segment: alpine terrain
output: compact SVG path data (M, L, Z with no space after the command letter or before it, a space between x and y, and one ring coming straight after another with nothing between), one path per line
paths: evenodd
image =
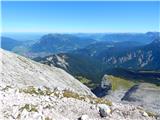
M119 119L123 120L127 119L148 120L156 119L157 117L156 115L147 111L140 106L134 106L130 104L126 103L118 103L110 101L106 99L101 98L97 98L90 90L90 89L81 83L76 79L72 76L67 73L63 70L59 68L54 67L50 67L46 65L35 62L26 58L7 51L0 49L1 57L1 61L2 69L1 74L0 97L0 119L11 119L9 120L15 119L26 120L30 119L49 120L53 119L56 120L105 120L107 119L112 120Z

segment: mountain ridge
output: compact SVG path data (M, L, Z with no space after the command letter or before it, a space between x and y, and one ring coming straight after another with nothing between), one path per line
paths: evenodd
M82 48L91 43L95 41L92 39L85 39L85 38L83 39L73 35L69 34L48 34L43 36L42 36L40 40L32 46L30 51L35 52L53 52L51 53L64 52L74 50L80 48ZM45 47L44 45L45 43Z

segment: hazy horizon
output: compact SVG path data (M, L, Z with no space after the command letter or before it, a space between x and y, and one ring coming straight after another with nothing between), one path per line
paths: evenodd
M98 34L102 35L106 34L105 35L109 34L107 35L112 34L145 34L149 32L154 32L158 33L156 32L158 31L148 31L148 32L140 33L141 32L137 33L129 32L122 33L118 32L120 33L117 32L113 33L113 32L97 33L81 33L79 32L75 33L59 32L4 32L6 33L2 32L1 35L1 37L7 37L18 40L22 41L27 40L37 40L41 38L43 36L49 34L74 34L72 35L79 34L85 34L83 35L87 34L90 35L94 34L97 35L95 34L99 35ZM159 33L160 35L160 32L158 32Z

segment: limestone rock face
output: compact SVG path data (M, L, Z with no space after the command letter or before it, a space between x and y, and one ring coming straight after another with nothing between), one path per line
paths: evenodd
M105 98L110 100L113 101L120 102L122 97L123 97L126 92L128 89L125 89L120 85L116 83L119 87L120 86L118 89L113 91L112 89L112 85L115 84L111 82L114 80L111 80L111 76L106 74L105 74L102 79L101 83L98 87L93 90L94 93L99 97L105 97Z
M108 79L108 75L107 74L103 76L102 80L100 85L93 90L94 94L99 97L103 97L109 94L110 94L111 88L112 87L111 83Z
M160 101L159 103L160 99L160 87L158 87L155 85L154 85L147 83L141 83L141 84L133 86L132 88L127 91L125 95L122 99L124 101L134 102L132 103L135 104L136 104L144 106L145 108L155 112L160 115Z
M26 58L4 50L0 49L1 58L2 66L1 79L0 80L1 84L19 87L30 86L45 87L43 86L48 87L53 89L58 87L60 89L67 89L71 91L77 92L77 93L89 95L93 95L89 88L84 85L72 76L63 70L55 67L50 67L46 65L38 63Z
M103 76L101 83L101 88L105 89L106 88L110 88L111 87L111 83L108 79L107 81L108 77L108 75L107 74Z

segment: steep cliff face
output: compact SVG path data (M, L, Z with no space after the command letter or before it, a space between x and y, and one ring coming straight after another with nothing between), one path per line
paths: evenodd
M89 88L88 88L77 80L72 76L63 70L55 67L50 67L46 65L41 64L28 59L10 52L0 49L2 62L2 70L1 74L2 78L0 81L3 86L3 84L7 85L19 87L31 86L44 87L48 87L53 89L55 88L64 89L68 89L72 91L84 94L93 95Z
M115 67L134 68L132 69L144 69L155 70L159 70L160 68L160 61L159 63L160 55L160 38L157 38L151 43L147 45L140 47L138 47L134 49L123 52L117 55L106 56L108 55L104 53L102 54L104 55L100 55L104 61L104 62L108 64L112 64Z

